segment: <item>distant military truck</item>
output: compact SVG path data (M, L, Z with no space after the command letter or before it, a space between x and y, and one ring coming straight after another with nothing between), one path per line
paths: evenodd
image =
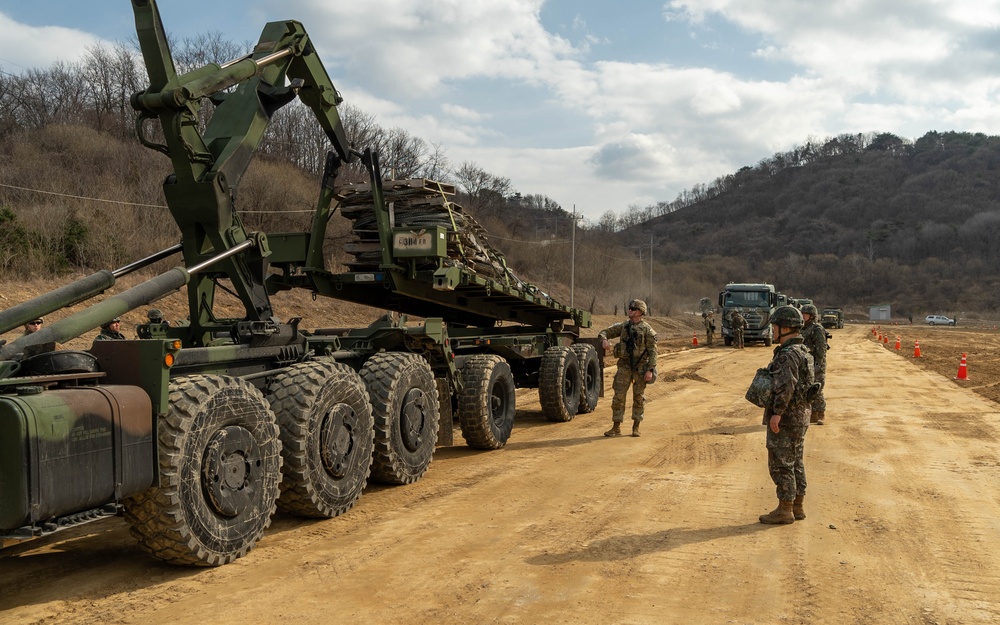
M729 283L719 295L718 303L722 313L722 321L721 332L725 345L732 345L734 336L732 328L731 317L733 311L740 311L748 326L744 331L744 341L748 343L754 341L762 341L767 346L771 346L773 338L771 333L770 320L771 313L777 302L777 294L773 285L757 283Z
M824 308L821 317L821 324L824 328L831 329L831 328L842 329L844 322L843 310L840 308Z

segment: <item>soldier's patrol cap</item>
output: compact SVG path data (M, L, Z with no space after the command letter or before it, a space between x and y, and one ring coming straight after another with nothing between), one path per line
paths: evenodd
M120 323L121 321L120 317L116 317L101 325L102 328L109 328L111 324L116 323Z
M629 310L636 310L640 311L644 315L646 315L648 309L646 303L642 300L634 299L629 302L628 306Z

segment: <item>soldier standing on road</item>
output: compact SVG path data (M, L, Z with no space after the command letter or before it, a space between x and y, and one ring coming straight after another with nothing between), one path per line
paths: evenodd
M733 335L733 344L735 348L742 349L744 348L744 331L748 325L741 313L741 309L738 308L731 313L731 324Z
M818 308L811 304L803 305L801 310L804 320L804 324L801 334L806 346L813 358L814 366L815 381L820 384L820 390L811 405L811 415L810 422L819 425L824 425L826 403L823 391L825 384L826 354L828 348L826 330L817 322L818 314Z
M109 340L126 340L126 336L121 331L121 320L117 317L101 325L101 333L94 339L98 341Z
M710 310L702 314L706 333L706 345L712 345L713 343L714 335L716 327L715 326L714 312Z
M803 503L806 489L806 479L803 460L804 438L809 425L810 405L807 395L813 383L812 360L799 333L804 321L801 313L792 306L782 306L775 311L771 319L772 331L777 343L772 360L768 366L773 384L773 393L770 405L764 409L763 423L767 428L766 446L768 451L768 467L770 475L776 486L778 505L773 511L758 518L760 522L766 524L788 524L805 518Z
M644 390L647 383L653 382L657 356L656 333L642 318L647 313L647 305L641 300L633 299L628 304L628 321L617 323L599 333L604 350L609 350L610 344L609 339L621 337L620 341L614 346L614 356L618 358L617 369L613 382L614 396L612 402L613 424L611 429L603 434L609 437L621 436L620 427L624 419L626 395L631 385L633 390L632 416L633 422L632 437L640 437L639 426L643 418L644 406Z

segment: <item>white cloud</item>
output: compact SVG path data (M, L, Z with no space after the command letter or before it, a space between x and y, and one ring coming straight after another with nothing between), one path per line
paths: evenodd
M325 0L291 0L285 5L310 25L311 32L322 32L322 37L313 36L324 57L336 58L348 65L365 68L371 78L386 91L399 95L426 97L447 86L449 82L474 77L494 77L537 82L546 66L558 57L575 53L570 43L544 30L539 21L542 0L508 0L504 2L471 2L467 0L425 0L419 3L406 0L367 0L363 2L329 2Z
M444 148L452 162L474 161L492 173L509 177L520 192L546 194L567 208L576 202L582 211L622 210L633 202L671 201L683 189L710 181L805 141L843 133L886 131L913 138L933 129L995 132L1000 125L1000 32L1000 0L830 0L664 0L661 11L664 27L691 47L681 53L648 45L639 55L595 17L596 0L562 7L561 24L573 42L545 29L540 11L558 11L543 0L366 0L362 2L287 0L280 12L303 22L344 97L388 127L397 126ZM44 66L57 58L74 59L98 39L71 28L30 28L0 15L0 58L30 66ZM627 18L621 18L615 28L627 28Z
M470 122L479 122L486 116L481 113L472 109L448 103L443 103L441 107L442 112L449 117Z
M73 62L79 60L85 53L87 47L101 43L101 39L95 36L79 30L55 26L34 27L17 22L0 11L0 67L9 64L13 66L5 68L8 73L19 73L26 69L39 67L44 69L57 61Z

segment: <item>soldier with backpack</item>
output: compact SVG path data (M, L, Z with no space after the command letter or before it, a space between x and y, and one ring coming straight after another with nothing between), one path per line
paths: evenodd
M744 349L744 330L747 328L748 324L742 315L742 308L738 308L730 314L733 343L734 348L740 349Z
M805 344L813 358L814 366L815 381L820 384L820 390L811 406L811 417L810 422L819 425L824 425L826 404L823 388L825 388L826 356L828 348L826 331L818 321L818 309L813 303L802 306L801 312L804 320L804 324L801 333Z
M759 517L760 522L766 524L788 524L805 518L803 503L806 489L806 480L803 457L804 439L809 424L811 398L817 390L814 380L812 357L805 346L800 330L805 322L799 310L791 306L780 306L771 317L772 332L776 343L773 359L768 366L772 383L772 397L764 412L763 423L767 428L768 467L770 475L776 486L778 505L773 511Z

